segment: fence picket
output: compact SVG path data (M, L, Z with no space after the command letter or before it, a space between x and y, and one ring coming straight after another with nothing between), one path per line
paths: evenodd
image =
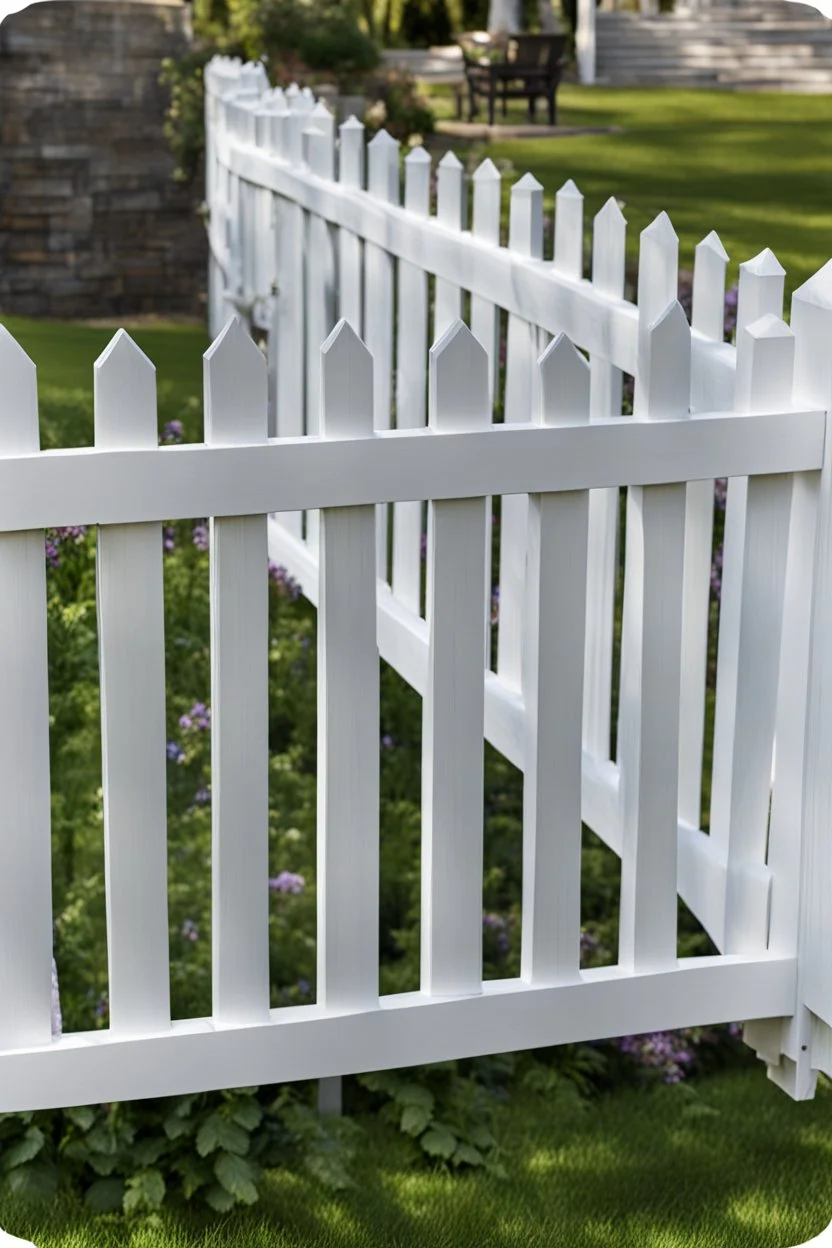
M170 1026L165 737L166 733L163 560L161 523L144 524L104 526L98 528L97 584L101 701L103 800L109 978L109 1013L111 1030L134 1036ZM124 331L119 332L95 364L95 446L107 449L154 447L158 444L155 368Z
M740 620L748 483L748 477L733 477L728 481L724 525L714 737L710 833L721 854L727 854L728 820L736 704L736 688L739 665ZM766 249L753 259L740 265L737 317L737 367L734 402L739 411L769 411L773 395L782 392L782 378L773 378L774 390L769 395L761 382L748 372L749 352L754 352L745 339L744 328L765 316L781 317L783 302L784 274L773 253Z
M497 670L501 679L516 690L521 689L522 613L528 508L527 495L503 496L501 504L499 583L499 620ZM529 422L537 405L537 363L539 352L539 333L538 328L511 314L508 319L504 417L506 422ZM518 254L540 259L542 255L542 224L543 190L541 184L528 173L511 188L509 247Z
M365 271L364 276L365 342L374 362L374 397L375 429L390 429L391 419L393 357L394 258L380 246L367 242L364 249ZM386 131L380 130L368 145L368 193L384 203L397 204L399 199L399 144ZM386 581L388 576L388 508L384 503L377 506L377 568L379 579Z
M448 230L460 231L465 227L467 215L465 170L453 151L448 151L438 164L437 175L436 220ZM462 294L460 286L445 276L436 275L435 284L434 341L438 341L449 327L462 316Z
M0 828L0 948L0 1049L51 1043L52 930L49 717L45 559L43 531L0 534ZM4 326L0 326L0 455L36 453L40 447L35 366Z
M428 673L423 705L421 974L422 991L435 997L480 993L482 984L482 927L484 758L483 749L485 645L482 615L486 579L483 540L485 502L483 498L429 503L427 575ZM464 324L456 322L430 352L430 426L439 434L489 426L488 356Z
M719 740L719 748L729 751L730 786L715 793L712 823L721 843L727 847L728 870L726 894L724 951L735 953L765 949L768 937L768 908L761 909L754 877L765 863L774 736L793 477L785 474L748 479L738 623L737 665L731 738ZM737 392L739 401L753 410L789 411L794 367L794 334L778 317L770 314L744 329L738 348Z
M579 281L583 275L583 214L584 198L573 180L569 179L556 193L554 248L553 264L555 268L565 276Z
M679 819L697 829L700 823L705 725L705 712L714 510L714 482L706 480L688 483L686 512L683 620L683 650L686 657L682 672L679 792ZM724 335L725 275L728 257L717 234L712 231L696 248L693 287L692 328L713 341L722 342Z
M310 213L307 225L308 236L306 284L306 433L315 436L320 428L321 347L331 331L335 321L335 296L336 264L333 228L322 218ZM317 105L309 115L310 126L304 132L306 159L311 174L331 182L334 178L334 120L324 105ZM319 514L314 511L306 513L306 538L310 551L314 554L318 548Z
M423 270L402 260L398 273L397 359L396 380L396 428L418 428L425 425L427 397L428 301L428 276ZM423 504L420 499L394 505L392 588L398 600L417 615L421 613L421 549ZM424 147L416 146L405 159L405 209L420 217L429 216L431 159Z
M339 232L338 258L339 268L339 316L350 323L359 336L362 332L362 243L359 237L342 226ZM339 154L339 180L341 185L351 190L362 190L364 185L364 125L352 115L339 128L340 143Z
M622 828L619 964L637 973L676 965L677 895L677 833L684 538L686 486L675 484L655 487L631 487L629 497L623 617L629 643L622 657L621 704L621 806ZM675 300L647 330L642 358L640 420L684 419L689 413L690 379L690 329L680 304Z
M244 1023L265 1020L269 1006L268 919L268 603L266 516L243 516L210 520L211 672L212 752L213 1015L219 1022ZM264 357L237 320L232 320L204 356L205 441L219 446L266 441L267 380Z
M317 1000L321 1005L342 1009L370 1008L378 1002L379 944L379 659L376 635L376 574L374 506L322 510L321 514L318 625L318 963ZM369 354L347 322L341 321L322 348L322 436L344 438L373 434L373 363Z
M523 825L522 977L531 983L549 983L577 977L580 957L581 807L582 718L576 712L583 700L583 663L586 617L586 559L588 538L589 492L529 495L529 534L526 570L525 635L523 687L526 729ZM563 334L550 344L540 361L542 403L536 419L546 425L571 424L589 421L590 384L589 365Z
M595 758L607 762L610 752L612 666L619 510L619 490L613 489L590 492L587 579L587 628L585 650L585 686L583 710L583 747ZM626 250L626 222L616 201L611 197L594 218L592 265L592 284L605 295L621 299L624 293ZM596 420L621 415L622 389L622 371L594 352L590 359L590 417Z
M305 343L306 303L304 258L305 242L305 224L303 207L295 201L285 199L280 202L280 227L278 237L278 291L275 303L274 321L276 341L274 355L277 376L276 429L277 437L297 437L305 434ZM282 115L282 156L290 165L299 166L302 158L301 137L304 118L293 106L298 93L290 87L284 92L289 111ZM300 512L280 514L279 524L294 536L301 537L303 518Z

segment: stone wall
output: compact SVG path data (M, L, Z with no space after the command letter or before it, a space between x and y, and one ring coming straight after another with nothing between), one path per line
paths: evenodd
M200 184L186 188L171 181L173 161L162 133L166 96L158 81L161 58L186 51L189 43L189 10L180 0L50 0L19 12L0 23L0 309L7 313L52 317L105 317L139 313L199 315L202 307L207 259L204 225L194 213L204 194Z

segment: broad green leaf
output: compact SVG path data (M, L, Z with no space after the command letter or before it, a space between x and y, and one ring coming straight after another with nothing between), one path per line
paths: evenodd
M221 1152L215 1161L214 1172L221 1185L238 1200L249 1205L257 1202L259 1195L252 1177L254 1173L250 1164L245 1158L226 1152Z
M135 1163L143 1167L148 1166L153 1166L167 1149L167 1140L156 1137L138 1141L133 1147L132 1156Z
M7 1149L3 1150L2 1157L2 1164L5 1171L34 1159L44 1147L45 1139L42 1131L37 1126L30 1126L22 1139Z
M211 1115L199 1129L196 1139L196 1148L201 1157L207 1156L218 1148L222 1148L229 1152L242 1156L247 1153L250 1145L250 1138L247 1132L237 1124L215 1113Z
M234 1206L236 1202L234 1196L224 1189L219 1183L212 1185L205 1190L204 1197L209 1206L218 1212L224 1213L230 1211Z
M460 1142L453 1155L452 1162L456 1165L461 1165L482 1166L485 1160L479 1150L472 1145L465 1142Z
M432 1116L434 1108L434 1096L428 1089L420 1085L412 1083L405 1083L395 1092L395 1098L398 1103L406 1106L410 1106L422 1109Z
M437 1156L447 1160L454 1154L458 1143L457 1139L450 1130L437 1124L420 1138L420 1143L423 1149L431 1156Z
M176 1140L193 1132L195 1125L193 1121L173 1114L164 1119L163 1128L169 1140Z
M125 1184L121 1178L106 1178L96 1180L87 1190L85 1194L85 1202L95 1213L110 1213L122 1211L125 1192Z
M91 1150L107 1155L114 1155L118 1148L118 1141L115 1133L108 1124L100 1124L86 1134L86 1142Z
M161 1206L165 1196L166 1186L162 1175L157 1169L143 1169L127 1179L127 1190L124 1196L123 1204L125 1213L156 1210Z
M207 1164L189 1152L178 1159L173 1168L182 1177L182 1187L185 1198L189 1200L197 1190L211 1181L211 1173Z
M420 1135L431 1123L431 1112L426 1108L414 1105L409 1105L404 1109L399 1128L405 1133L414 1137Z
M8 1173L6 1180L9 1190L15 1195L25 1200L48 1201L56 1195L58 1184L58 1171L54 1164L42 1158L37 1159L15 1168Z
M473 1144L480 1150L485 1150L494 1146L495 1140L488 1128L482 1124L477 1124L469 1132L470 1138Z
M232 1121L236 1123L248 1131L254 1131L259 1125L263 1116L262 1108L255 1100L244 1100L235 1105L230 1116Z
M64 1111L64 1115L84 1132L88 1132L95 1122L96 1115L95 1111L92 1107L86 1106L69 1108Z

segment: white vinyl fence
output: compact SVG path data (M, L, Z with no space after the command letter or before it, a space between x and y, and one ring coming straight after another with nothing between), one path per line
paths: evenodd
M369 147L366 191L361 127L342 126L337 160L331 119L303 93L264 93L260 70L220 60L207 68L212 344L205 357L205 444L158 447L153 366L122 331L95 365L95 447L40 452L34 367L11 337L0 332L0 1109L10 1111L313 1078L582 1040L739 1020L776 1081L798 1099L812 1095L817 1070L832 1071L832 828L832 488L826 432L832 403L832 265L794 294L789 328L782 321L783 272L768 253L742 267L737 350L719 342L726 257L714 235L698 247L692 331L676 299L676 237L664 215L642 234L638 309L623 299L624 221L612 202L596 218L592 281L583 278L582 199L571 182L558 195L554 261L542 258L542 190L529 176L512 188L510 247L499 246L500 178L487 161L474 176L473 229L467 227L464 171L452 157L441 162L436 216L430 216L430 163L422 151L406 159L404 207L399 206L398 147L382 134ZM52 1038L49 723L43 529L97 524L110 1029ZM166 881L165 713L162 520L211 516L213 1017L171 1022ZM267 558L284 564L318 608L318 973L315 1005L268 1008ZM379 653L423 695L421 991L379 997ZM520 979L482 982L483 739L524 771L522 970ZM621 931L617 966L580 970L580 854L582 818L621 858ZM729 478L710 834L700 828L713 481ZM628 496L616 754L611 755L612 657L619 490ZM677 957L677 892L709 931L719 955ZM501 498L498 652L488 656L491 512ZM621 419L621 371L636 375L634 418ZM425 602L421 583L422 503L427 502ZM505 382L500 364L501 310L507 313Z

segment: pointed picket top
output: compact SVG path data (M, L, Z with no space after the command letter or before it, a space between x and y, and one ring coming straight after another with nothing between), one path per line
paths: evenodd
M364 124L352 115L339 126L340 143L339 158L339 180L343 185L358 189L363 189L364 165Z
M579 281L583 275L583 211L584 197L570 178L556 194L554 253L554 267L566 276Z
M794 291L792 297L790 324L796 336L794 382L794 401L799 404L832 410L832 352L828 349L832 338L832 259Z
M494 163L491 159L486 157L477 167L472 176L474 183L489 182L501 183L502 176Z
M626 261L626 238L627 222L615 197L610 197L595 216L593 221L592 282L602 293L621 298L624 294Z
M664 210L641 232L640 239L637 300L639 312L639 337L642 347L649 327L678 296L678 237L667 214Z
M696 248L697 253L702 249L712 253L722 261L728 264L729 256L717 232L713 229L707 236L700 241Z
M398 203L399 183L399 169L398 165L399 143L385 130L379 130L367 146L369 168L368 189L371 194L385 202Z
M693 279L691 325L694 330L711 340L721 342L724 337L725 303L725 284L726 270L729 257L717 233L713 230L696 246Z
M799 302L832 311L832 260L830 260L793 292L792 299Z
M556 199L562 197L565 199L574 198L579 199L583 201L584 197L577 186L573 179L569 178L559 189L556 194Z
M771 250L766 248L753 258L740 264L739 273L736 334L738 343L744 328L768 314L772 314L778 317L782 315L785 281L785 270Z
M315 103L310 115L316 118L320 118L328 122L334 121L333 115L324 100L320 100Z
M21 346L6 328L0 324L0 449L7 454L37 452L40 448L36 366Z
M452 150L448 150L438 163L438 169L448 169L461 170L463 167L460 160Z
M485 158L474 172L472 180L474 188L473 199L472 233L482 240L499 246L500 230L502 176L490 158Z
M466 215L465 178L462 164L452 151L448 151L438 164L437 173L437 205L436 209L437 221L457 231L463 227Z
M429 426L444 432L450 432L489 427L492 419L489 391L489 366L487 352L463 322L456 319L430 349L429 398Z
M374 430L373 375L373 357L347 319L341 319L321 347L321 434L326 437L354 438L372 435Z
M266 359L237 316L231 318L203 356L203 366L206 442L229 445L265 441L267 435L268 380Z
M553 340L539 358L541 404L535 422L547 425L570 425L588 423L590 398L590 368L588 360L580 353L565 334L560 333Z
M768 313L746 327L737 339L737 363L735 389L735 407L740 411L767 412L787 412L791 406L795 366L795 333L778 315Z
M740 270L762 277L768 277L785 276L786 271L770 248L765 248L756 256L740 265Z
M120 329L94 363L94 425L96 447L119 448L155 447L158 443L158 426L155 366L124 329Z
M543 221L543 186L531 173L527 173L511 187L509 231L509 248L521 254L538 259L542 257Z
M690 329L684 310L675 298L649 326L647 342L647 368L638 418L648 420L665 420L682 418L689 415L690 405L691 343Z
M423 217L429 216L430 207L430 192L431 156L424 147L420 145L411 150L405 158L405 182L404 205L407 210Z

